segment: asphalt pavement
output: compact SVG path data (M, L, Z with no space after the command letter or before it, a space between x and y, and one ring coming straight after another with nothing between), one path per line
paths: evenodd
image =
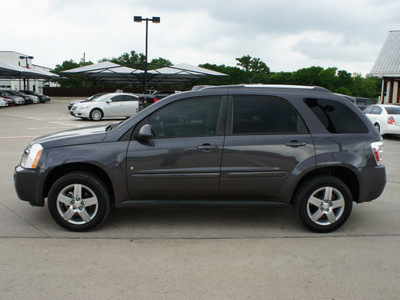
M397 156L400 152L400 137L385 137L384 163L387 168L388 182L383 195L373 202L354 205L352 214L346 224L336 232L325 234L313 233L304 228L291 208L273 207L269 208L161 207L137 208L133 207L113 209L108 219L96 230L83 233L68 232L57 225L51 218L47 208L33 207L17 198L13 184L14 167L18 165L24 149L34 137L67 129L114 122L120 120L106 120L94 123L69 116L66 100L53 100L49 103L29 105L0 109L0 156L2 160L0 171L0 299L330 299L400 299L400 261L397 256L400 246L400 164Z

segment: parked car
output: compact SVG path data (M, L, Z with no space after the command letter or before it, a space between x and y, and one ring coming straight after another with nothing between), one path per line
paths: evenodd
M17 96L23 97L25 101L25 104L33 104L35 100L32 96L27 95L21 92L15 91L9 91L12 93Z
M0 107L7 107L8 105L8 101L4 98L0 96Z
M44 206L46 198L50 213L58 224L72 231L88 230L102 223L110 212L110 206L164 204L231 205L293 205L298 216L305 226L316 232L329 232L342 226L350 216L353 204L371 201L380 196L386 183L385 168L382 164L383 142L381 136L362 112L346 100L321 87L240 85L215 87L173 95L154 104L126 121L109 125L65 131L36 139L25 149L20 165L15 168L15 186L19 198L35 206Z
M179 91L169 90L162 90L158 91L154 91L153 93L139 96L139 106L138 111L140 111L164 98L173 94L179 93Z
M30 95L38 97L41 103L49 102L51 100L50 97L42 94L39 94L33 91L29 90L20 90L20 92L22 92L28 95Z
M354 97L342 94L336 94L345 98L357 106L360 110L364 110L367 106L371 105L376 104L376 101L373 100L368 98L360 97Z
M98 121L105 117L105 118L112 117L126 117L128 118L137 113L138 103L138 97L132 94L124 93L110 93L99 97L92 101L81 103L74 104L70 112L73 116L85 119L89 119L94 121Z
M87 102L92 101L103 95L107 94L109 93L105 92L103 93L98 93L86 99L78 100L73 101L68 104L68 106L67 106L69 111L70 111L73 105L79 103Z
M11 98L15 101L15 105L21 105L25 104L25 100L24 97L14 94L13 91L7 90L0 90L0 96L5 96Z
M365 114L373 124L378 132L382 135L389 134L400 134L400 106L392 105L386 104L388 105L376 105L368 106L364 111Z
M373 100L368 98L362 97L354 97L355 101L355 104L362 110L363 110L367 107L371 105L377 104L375 103L377 102Z
M0 97L6 101L8 105L8 106L12 106L16 105L15 102L15 100L9 97L2 95L1 96L1 91L0 93Z

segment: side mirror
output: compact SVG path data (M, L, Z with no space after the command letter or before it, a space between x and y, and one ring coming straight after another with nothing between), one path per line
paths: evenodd
M149 139L154 137L153 133L152 132L151 126L148 124L144 124L139 130L135 136L136 139Z
M106 100L106 103L110 103L114 102L110 99Z

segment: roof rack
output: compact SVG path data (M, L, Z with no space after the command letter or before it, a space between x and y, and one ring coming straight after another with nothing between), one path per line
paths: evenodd
M217 86L213 86L205 87L202 89L206 89L227 88L257 88L276 89L295 89L314 90L330 92L329 90L322 87L317 86L313 86L293 85L271 84L240 84L238 85L233 85Z

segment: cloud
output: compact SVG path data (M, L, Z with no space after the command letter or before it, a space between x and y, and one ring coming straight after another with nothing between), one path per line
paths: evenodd
M175 63L185 62L190 64L209 63L232 65L236 64L235 58L247 55L260 58L274 71L292 71L313 65L334 66L353 72L367 73L372 66L389 30L400 29L400 19L398 15L400 4L399 0L341 0L331 1L309 0L250 0L246 1L232 0L228 3L224 1L206 0L191 1L183 0L153 0L149 1L129 0L116 0L112 1L98 0L2 0L2 31L0 35L1 50L13 50L35 56L34 63L53 67L65 60L72 59L79 61L85 51L87 59L96 62L101 59L115 57L132 50L144 53L145 24L133 23L133 16L138 15L145 17L160 16L161 24L149 24L149 58L164 57ZM17 17L19 26L14 26Z

